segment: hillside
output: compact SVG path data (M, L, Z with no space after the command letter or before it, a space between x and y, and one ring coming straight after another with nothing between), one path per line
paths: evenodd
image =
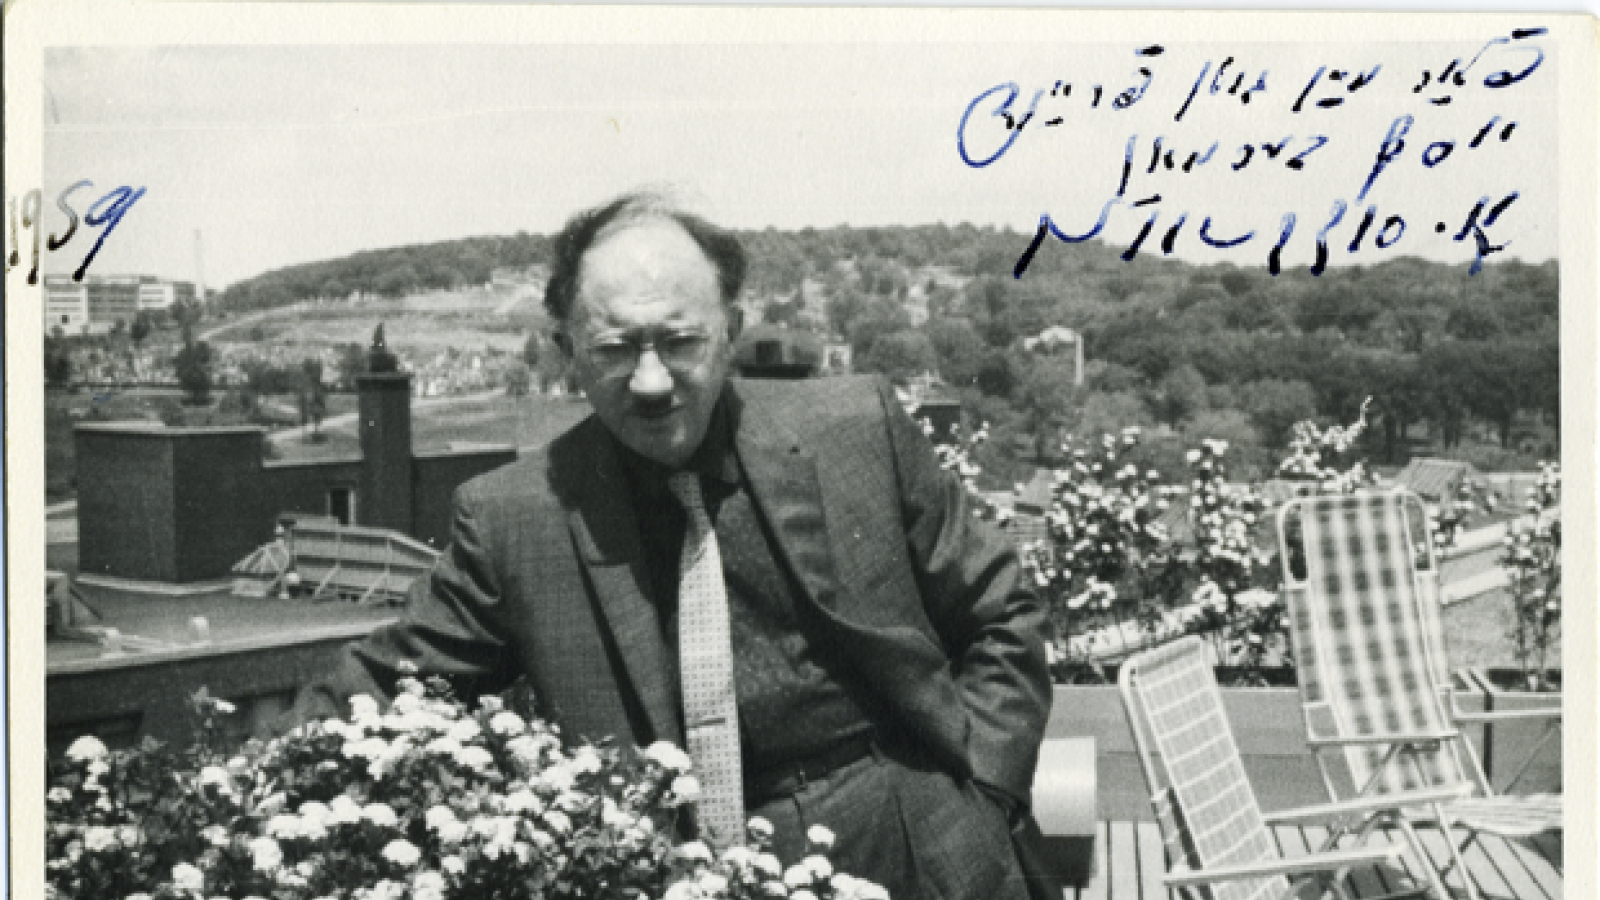
M1396 464L1419 452L1463 456L1488 469L1522 466L1554 453L1559 439L1559 265L1501 261L1472 276L1467 268L1402 257L1371 266L1332 269L1316 277L1303 267L1278 274L1228 265L1198 266L1146 252L1126 262L1122 250L1097 242L1044 244L1021 280L1010 274L1030 236L991 228L939 225L740 232L751 262L743 302L751 317L824 333L851 346L854 368L902 378L928 371L959 390L971 416L996 426L992 465L1049 460L1063 431L1084 435L1135 425L1152 427L1181 444L1212 436L1232 441L1248 464L1261 467L1285 442L1289 425L1303 418L1350 422L1371 396L1366 445L1374 461ZM308 348L359 341L381 320L411 362L457 353L510 355L549 328L539 309L549 237L518 234L381 250L266 273L228 288L220 303L229 312L293 309L216 333L213 340ZM1089 366L1081 388L1060 359L1023 350L1022 340L1057 325L1082 334Z

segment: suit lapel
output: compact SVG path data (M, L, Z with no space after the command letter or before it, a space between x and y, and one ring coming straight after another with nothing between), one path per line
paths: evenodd
M823 501L814 456L781 420L781 415L764 404L742 404L735 446L747 478L749 489L774 534L780 550L811 602L831 613L838 605L840 586L831 549Z
M580 560L585 567L623 663L656 738L682 742L670 676L670 668L658 610L641 587L649 580L640 544L638 518L614 447L594 421L590 435L572 461L577 475L568 522Z

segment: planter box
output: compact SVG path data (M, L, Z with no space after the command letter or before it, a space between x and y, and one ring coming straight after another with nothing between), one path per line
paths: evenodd
M1291 688L1223 688L1223 700L1247 772L1263 810L1273 810L1327 801L1323 782L1305 742L1298 691ZM1074 686L1057 685L1054 690L1054 702L1045 738L1092 737L1096 741L1098 815L1099 819L1153 821L1147 789L1119 692L1114 685Z
M1485 726L1481 757L1491 784L1497 791L1506 791L1519 768L1531 757L1527 770L1515 787L1515 793L1560 793L1562 789L1562 750L1560 733L1539 747L1548 719L1531 719L1524 721L1491 723ZM1471 670L1471 674L1485 697L1485 711L1509 711L1533 709L1561 709L1563 695L1559 692L1535 693L1514 689L1521 681L1521 671L1513 669L1490 668ZM1559 685L1559 671L1550 675Z

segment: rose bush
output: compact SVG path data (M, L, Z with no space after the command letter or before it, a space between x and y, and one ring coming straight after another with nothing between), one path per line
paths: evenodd
M825 855L833 839L823 828L809 834L814 855L786 869L767 850L771 827L752 819L749 843L716 855L702 842L678 843L678 812L699 793L687 754L664 742L629 754L603 745L566 749L555 728L509 710L499 698L486 697L470 712L440 679L405 678L387 712L369 697L354 697L352 717L311 723L283 737L224 750L214 726L226 704L202 693L193 699L201 724L195 745L178 753L151 741L134 750L112 751L94 737L80 738L52 768L47 799L47 880L50 897L90 900L486 900L524 898L607 900L755 900L882 900L880 887L833 870Z
M1559 513L1561 474L1559 463L1542 463L1539 481L1529 491L1525 506L1527 515L1515 521L1508 530L1503 553L1499 561L1508 578L1508 594L1513 606L1514 620L1512 633L1513 651L1528 689L1534 691L1553 689L1548 680L1548 657L1560 634L1562 608L1561 521Z

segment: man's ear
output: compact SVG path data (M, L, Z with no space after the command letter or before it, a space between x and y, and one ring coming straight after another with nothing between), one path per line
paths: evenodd
M730 343L736 340L742 331L744 320L744 309L735 303L728 308L728 338Z

